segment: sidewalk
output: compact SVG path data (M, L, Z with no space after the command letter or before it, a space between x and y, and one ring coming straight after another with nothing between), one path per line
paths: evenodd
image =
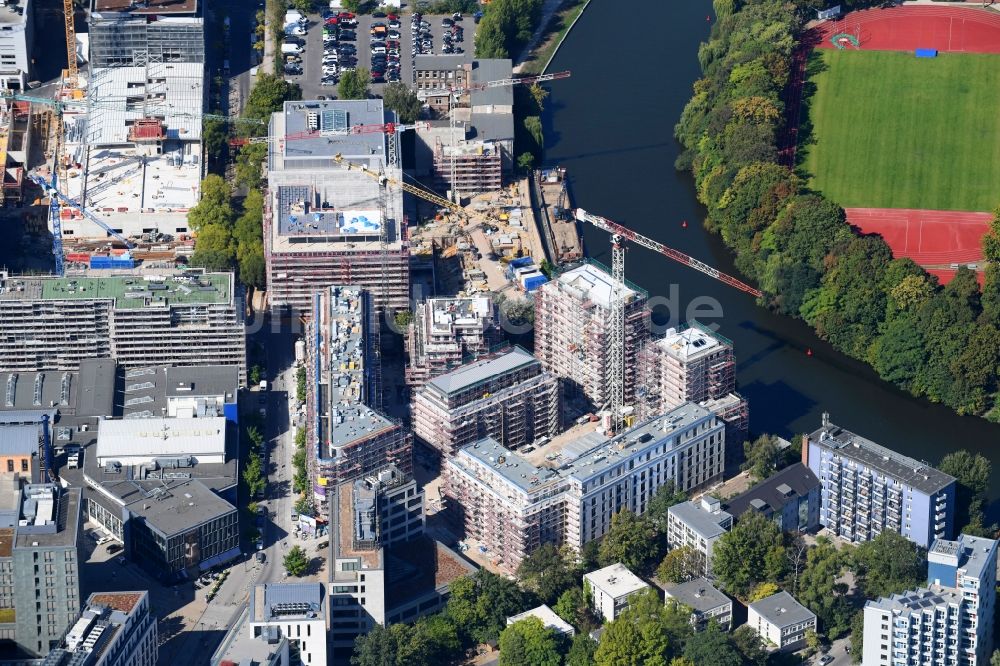
M514 74L519 74L524 63L538 44L542 35L557 11L562 4L564 0L544 0L541 19L536 27L531 39L525 47L514 61L515 65L513 69Z

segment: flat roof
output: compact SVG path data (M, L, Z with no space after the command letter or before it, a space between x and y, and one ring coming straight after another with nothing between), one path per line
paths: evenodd
M613 280L610 274L605 270L592 263L588 262L560 274L555 282L574 291L581 300L589 300L604 308L609 308L613 289ZM633 299L638 293L626 284L624 294L627 300Z
M555 630L560 633L566 634L571 636L575 634L575 629L568 623L557 615L548 605L542 604L542 605L516 615L507 618L507 625L530 618L536 618L541 621L544 627Z
M93 0L93 12L125 12L135 14L158 14L189 13L196 12L198 5L198 0L146 0L139 6L131 0Z
M80 364L78 371L0 372L0 411L56 409L68 416L105 416L114 414L114 394L117 363L110 359L84 359Z
M233 273L202 273L194 271L175 273L170 272L159 275L117 275L105 277L53 277L11 276L6 279L0 279L0 300L34 301L39 300L59 301L70 300L112 300L118 309L139 309L147 307L232 302Z
M821 483L808 466L798 462L785 468L725 503L726 510L734 516L739 517L752 508L759 509L766 507L778 511L788 503L807 496L812 490L820 488Z
M34 487L53 485L58 489L56 495L58 504L52 508L52 515L56 523L54 532L47 533L41 532L30 532L19 526L15 528L16 539L15 544L16 548L76 547L78 530L80 524L81 492L80 488L62 488L54 484L36 484ZM24 513L26 501L22 499L22 518ZM21 487L21 493L25 492L27 487Z
M257 623L291 620L322 620L325 616L325 596L322 583L317 582L276 582L255 585L252 592L250 607L252 611L251 621Z
M471 113L470 120L473 129L469 134L469 140L488 141L508 141L514 138L514 117L512 113Z
M123 417L129 419L160 417L166 413L170 399L189 399L196 402L194 416L223 416L222 411L214 400L221 396L224 404L236 402L238 387L238 368L233 366L153 366L132 368L124 372Z
M922 588L915 590L867 601L865 606L888 612L912 612L919 613L932 608L947 605L960 606L964 600L963 595L953 588L935 586L934 588Z
M119 460L124 462L133 457L154 457L171 458L191 456L226 456L227 421L225 417L176 418L155 416L143 419L109 419L101 422L98 433L96 455L101 460Z
M0 424L0 456L32 455L37 454L41 437L41 424L31 425L22 425Z
M434 590L445 591L455 579L474 574L476 567L442 543L422 535L408 541L394 544L385 548L386 566L386 607L389 611L413 600Z
M428 385L442 394L448 395L468 389L500 375L516 371L531 365L540 363L535 357L521 347L515 346L509 351L494 357L462 365L452 371L429 380Z
M650 587L650 586L621 563L616 563L585 574L584 578L593 586L615 599L623 597Z
M992 552L997 548L997 540L964 534L960 534L957 540L936 539L932 544L928 554L929 561L951 564L965 571L965 575L979 579L983 576L986 568L990 563Z
M816 615L797 601L788 593L782 590L770 596L750 604L749 607L771 624L777 627L782 628L816 619Z
M370 132L358 134L341 134L323 133L342 130L359 125L381 125L392 120L395 116L394 112L384 110L382 99L360 100L312 100L285 102L281 113L284 119L281 136L300 135L311 132L317 132L319 136L282 141L278 147L283 152L284 160L306 159L318 157L332 157L339 153L346 159L358 158L386 160L387 150L387 140L384 132Z
M132 66L97 68L91 71L87 97L97 101L89 109L85 143L94 146L122 145L129 143L129 134L135 121L144 118L158 118L162 120L167 140L200 141L202 132L201 116L204 94L204 63L171 62L167 63L150 63L146 66Z
M428 299L423 307L431 312L431 331L437 333L447 333L452 331L457 327L480 326L483 321L493 319L494 310L491 299L487 297L447 297Z
M355 515L354 486L353 482L345 482L338 485L336 495L336 515L332 517L336 524L335 534L336 538L333 554L339 558L359 558L366 569L377 569L382 568L382 551L380 547L370 548L366 547L360 548L355 547L354 539L355 533L353 524Z
M138 497L127 506L130 513L142 517L146 523L168 537L183 533L208 521L236 512L236 508L231 504L214 493L198 479L191 479L170 487L165 491L161 485L150 485L146 496ZM154 492L158 487L161 492Z
M472 83L481 83L512 78L512 61L508 59L475 59L472 64ZM513 106L513 90L511 86L499 86L482 90L474 90L471 94L471 106Z
M106 607L126 613L130 613L148 593L147 591L137 591L135 592L103 592L91 594L87 601L87 606L96 605Z
M327 196L321 196L311 186L300 185L296 186L279 186L277 191L279 233L285 236L321 239L325 242L378 242L384 223L377 198L364 199L352 207L340 207L350 205L339 191L329 195L344 203L340 206L331 202Z
M662 587L667 597L671 598L699 613L705 613L732 603L731 599L715 587L705 577L699 577L683 583L668 585Z
M288 639L278 631L273 642L269 642L269 636L264 631L257 635L254 627L250 622L250 607L247 606L226 634L212 658L211 663L254 664L270 665L277 654L287 644Z
M669 328L663 337L658 339L653 342L667 354L682 361L689 361L699 358L707 353L717 351L720 347L727 346L732 347L731 343L695 322L695 324L687 327Z
M711 512L703 508L700 504L689 500L669 507L668 514L677 518L705 539L717 538L727 531L722 525L723 522L731 522L733 516L725 511Z
M19 25L25 23L27 14L33 10L30 6L32 0L22 0L19 5L24 10L18 14L11 11L0 11L0 25L8 26L13 25ZM11 5L9 3L7 9L10 9Z
M936 493L955 483L955 478L936 469L928 464L898 453L836 425L828 424L809 435L810 441L839 455L849 459L929 495Z

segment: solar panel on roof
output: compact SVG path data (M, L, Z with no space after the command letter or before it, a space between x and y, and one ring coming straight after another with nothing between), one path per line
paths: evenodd
M340 109L333 109L329 110L324 110L321 115L320 131L343 130L348 128L348 114L346 110Z

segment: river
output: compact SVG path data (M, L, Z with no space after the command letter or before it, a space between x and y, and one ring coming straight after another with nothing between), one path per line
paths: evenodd
M572 70L572 77L551 84L545 119L546 163L567 167L576 205L620 223L734 275L733 260L719 238L703 229L704 209L697 201L691 177L672 168L679 151L672 131L700 73L697 58L698 46L709 34L711 0L687 0L643 5L642 14L622 14L614 0L593 0L560 49L548 71ZM715 299L723 316L698 318L735 342L739 390L750 402L751 430L789 436L818 429L824 410L835 423L904 454L936 464L948 452L962 448L986 454L994 464L989 518L1000 519L1000 463L995 452L1000 441L1000 427L978 418L959 416L948 408L911 397L879 379L869 367L830 348L803 322L773 314L756 305L752 297L639 246L630 245L626 258L626 277L649 291L651 300L669 299L672 288L679 296L674 307L656 307L656 320L682 321L692 301ZM588 255L607 264L610 259L608 235L591 227L584 230ZM620 37L628 32L630 41L616 49ZM641 30L624 30L629 23L645 25Z

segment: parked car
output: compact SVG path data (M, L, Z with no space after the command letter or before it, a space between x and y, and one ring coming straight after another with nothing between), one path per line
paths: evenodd
M447 28L449 28L454 25L454 21L452 19L448 18L443 18L441 22L441 26Z

